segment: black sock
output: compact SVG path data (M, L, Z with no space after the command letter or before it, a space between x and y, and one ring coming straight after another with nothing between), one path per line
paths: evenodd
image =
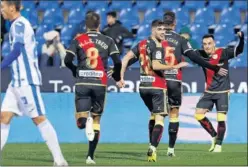
M153 129L152 134L152 139L151 144L152 146L157 147L159 143L162 136L163 130L163 126L159 124L156 124Z
M207 117L205 117L201 120L199 120L200 123L205 130L213 137L214 137L218 134L217 133L213 127L212 124Z
M216 144L221 145L222 145L222 141L223 141L226 129L226 126L225 121L220 121L218 122L217 133L217 137Z
M149 130L149 143L153 142L152 141L152 135L153 129L155 125L155 120L149 120L148 128Z
M169 125L168 129L169 133L169 146L170 148L174 148L177 137L177 135L179 127L179 122L170 122Z
M95 136L93 140L94 141L89 141L89 148L87 157L90 156L92 160L93 158L94 160L94 153L98 143L100 136L100 131L98 130L94 130L95 134Z

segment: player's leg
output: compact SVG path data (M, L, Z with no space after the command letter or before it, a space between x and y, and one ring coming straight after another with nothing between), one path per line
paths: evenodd
M164 119L167 114L168 116L167 100L166 91L157 89L153 89L155 90L149 90L151 91L151 95L150 93L152 100L153 108L151 111L155 116L155 124L152 133L151 140L151 144L149 147L147 155L148 155L148 161L151 162L155 162L156 160L156 150L158 146L163 133L164 123Z
M169 124L168 128L169 136L169 146L167 151L167 155L171 157L176 155L175 154L175 153L174 149L176 141L179 128L179 107L172 107L170 108L169 117Z
M196 106L195 117L196 119L207 132L211 135L212 139L212 143L210 148L209 151L213 151L215 144L217 132L215 130L212 124L209 120L205 115L207 112L212 110L214 103L213 99L213 95L208 93L204 93L200 99Z
M14 92L14 88L13 88L9 86L7 90L4 98L2 104L1 111L1 115L0 119L1 123L1 150L2 150L6 143L8 138L10 127L10 123L12 119L15 114L21 116L22 114L19 109L16 97Z
M93 125L94 137L92 141L89 141L89 146L88 153L86 161L87 164L95 164L94 158L94 154L100 138L100 122L101 116L103 112L105 103L106 93L106 87L104 86L92 86L92 107L91 114L93 118Z
M151 100L151 95L149 94L147 89L139 89L140 95L140 96L149 110L149 111L152 111L153 107L152 98ZM149 137L149 142L151 145L152 136L152 132L155 125L155 115L151 112L151 115L148 123Z
M6 143L8 138L10 127L10 122L12 118L14 115L14 113L13 112L9 112L5 110L3 111L1 111L1 119L0 117L1 123L1 150L2 150Z
M149 143L151 144L152 139L152 135L153 129L155 125L155 115L151 113L151 114L148 125L149 133Z
M218 124L217 131L216 144L214 149L213 152L221 152L222 150L222 143L225 135L226 129L226 120L227 116L226 115L228 110L229 100L229 92L225 93L217 94L218 98L216 102L217 114L217 118Z
M179 126L179 107L181 106L182 96L182 91L181 82L171 81L168 80L167 82L168 90L168 102L170 107L169 116L169 124L168 128L169 138L169 145L167 153L168 156L175 156L174 149L177 137Z
M95 164L94 158L94 154L100 138L100 121L101 117L100 115L96 115L92 114L93 120L93 125L94 135L94 139L91 141L89 141L89 145L87 157L86 162L86 164Z
M84 85L78 85L77 84L75 93L76 99L75 97L76 110L76 114L75 112L77 127L80 129L85 129L87 139L92 141L94 139L93 122L92 118L90 116L89 118L89 113L92 107L91 91L90 86Z
M67 165L67 163L64 158L60 148L56 132L54 128L48 119L46 118L45 113L45 109L43 101L40 93L40 89L39 86L31 85L27 86L18 88L18 94L19 98L18 102L20 107L24 110L23 112L32 119L35 125L36 125L40 132L42 137L46 143L53 157L55 165Z

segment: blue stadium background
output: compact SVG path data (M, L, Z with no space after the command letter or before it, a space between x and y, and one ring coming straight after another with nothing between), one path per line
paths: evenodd
M22 10L22 14L29 19L35 31L39 54L41 53L41 47L44 42L43 33L53 29L59 30L62 42L66 47L70 44L74 28L84 19L85 13L89 10L93 10L101 15L101 28L106 25L106 12L114 10L118 12L118 18L130 31L132 30L136 35L136 39L126 39L124 43L126 50L141 39L143 39L149 35L150 31L150 24L153 19L162 18L162 16L165 11L172 10L176 12L177 18L177 24L176 31L178 32L182 26L188 25L192 33L192 37L199 43L200 43L202 35L209 32L214 33L216 38L217 46L221 47L226 46L234 46L237 41L237 37L235 35L238 30L244 31L247 39L247 5L245 0L241 1L232 0L226 1L210 1L212 0L200 1L185 0L177 1L137 1L116 1L112 0L92 1L88 0L80 1L38 1L23 1L24 10ZM236 59L232 60L230 65L234 67L247 67L247 46L246 46L242 56ZM2 55L6 55L9 51L8 37L6 34L2 48Z

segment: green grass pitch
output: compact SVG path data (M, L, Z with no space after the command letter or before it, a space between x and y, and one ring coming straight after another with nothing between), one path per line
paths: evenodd
M176 157L170 158L166 156L166 152L167 144L160 144L158 150L158 157L157 162L147 162L146 154L148 146L147 144L104 144L100 143L95 154L95 158L97 165L114 166L139 166L137 165L146 166L156 165L159 166L171 166L175 165L180 166L193 165L224 165L231 166L229 165L239 166L237 165L247 166L247 144L223 144L222 153L210 153L208 150L210 145L204 144L176 144ZM26 166L50 166L53 164L51 155L48 150L47 146L43 143L39 144L7 144L2 153L1 166L11 166L15 165ZM61 144L62 151L70 166L85 166L85 159L88 148L88 144Z

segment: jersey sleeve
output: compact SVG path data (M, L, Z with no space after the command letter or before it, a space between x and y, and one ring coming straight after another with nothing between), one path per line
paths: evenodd
M117 46L116 45L113 39L111 38L109 49L110 56L114 54L119 54L120 53Z
M182 41L181 46L182 52L185 56L185 53L191 50L193 50L193 49L190 43L189 44L189 40L188 42L185 38L182 37Z
M135 56L135 58L139 58L139 43L135 45L131 50Z
M24 39L26 38L24 38L25 32L25 24L21 22L18 22L14 23L14 28L12 32L13 34L12 33L13 37L13 42L16 43L18 42L23 44L25 43Z
M224 57L225 55L224 59L228 60L233 58L236 57L235 52L235 47L233 48L224 48Z

